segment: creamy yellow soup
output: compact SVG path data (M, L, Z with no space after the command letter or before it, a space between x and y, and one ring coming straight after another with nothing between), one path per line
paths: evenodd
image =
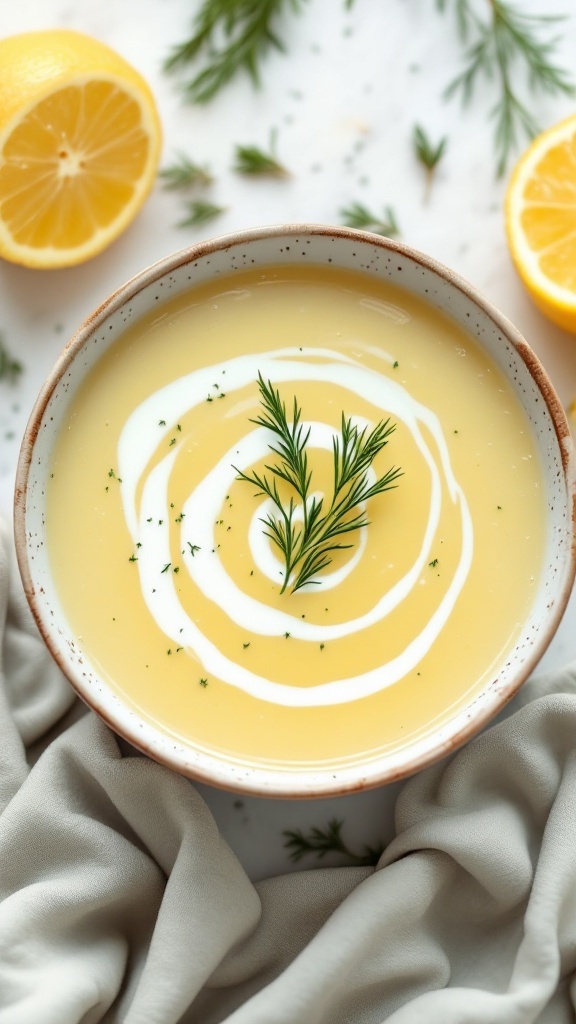
M501 371L457 325L424 302L391 285L352 272L297 266L243 272L203 285L163 305L128 329L97 363L73 399L55 447L48 497L48 548L60 599L82 649L126 704L182 742L234 761L297 767L367 761L414 742L454 716L487 683L516 638L531 603L544 549L545 513L541 470L528 420ZM310 583L292 593L280 550L265 534L271 503L238 473L271 475L273 433L253 422L262 412L258 375L280 393L290 421L295 397L309 438L310 493L328 506L333 484L333 442L344 414L360 430L387 420L395 429L369 471L377 477L394 468L402 470L394 488L370 499L364 509L369 524L343 538L346 545ZM298 520L298 498L283 484L280 497L286 508L292 495Z

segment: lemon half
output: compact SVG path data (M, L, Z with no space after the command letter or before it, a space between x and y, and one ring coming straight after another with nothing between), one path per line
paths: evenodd
M77 264L101 252L132 222L153 185L160 157L161 127L154 99L144 78L116 52L96 39L72 30L48 30L22 34L0 40L0 256L10 261L36 268L54 268Z
M576 334L576 116L571 116L538 136L517 163L508 185L505 204L507 237L512 257L519 274L534 302L549 319L569 331Z

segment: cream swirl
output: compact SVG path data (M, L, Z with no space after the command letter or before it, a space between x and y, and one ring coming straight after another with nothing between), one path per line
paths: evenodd
M335 351L294 348L241 356L192 372L159 389L139 405L124 424L117 450L124 515L133 543L140 541L150 520L162 524L139 550L138 567L142 596L158 627L177 645L191 649L209 673L259 699L282 705L297 707L339 704L367 697L398 681L416 666L428 652L450 616L469 571L473 553L473 526L466 498L455 477L440 422L434 412L413 398L401 383ZM184 567L205 597L219 605L236 624L258 634L272 636L287 632L298 641L326 641L357 633L387 616L412 592L430 558L431 547L439 525L444 488L461 519L461 550L450 583L425 625L398 656L366 672L346 678L305 686L289 686L264 677L231 660L205 635L183 608L171 573L158 574L158 565L170 563L169 480L181 446L177 444L145 473L158 450L160 419L168 406L175 420L205 401L214 380L225 374L227 395L253 383L259 373L274 384L301 380L329 383L345 388L406 426L430 474L430 506L418 554L408 571L365 613L338 624L320 624L271 607L243 592L227 572L217 553L214 525L236 475L233 465L244 470L269 452L269 432L263 428L252 429L221 457L189 495L184 505L180 539ZM267 543L263 543L260 519L265 508L255 510L247 540L254 563L268 577L276 579L281 568ZM309 422L311 446L332 449L333 428L320 422ZM346 565L323 578L324 585L337 586L362 557L365 540L361 540L356 552ZM186 551L186 533L192 522L197 551ZM426 431L434 441L435 453L426 441ZM164 440L171 430L169 424L160 434ZM136 496L143 482L141 500Z

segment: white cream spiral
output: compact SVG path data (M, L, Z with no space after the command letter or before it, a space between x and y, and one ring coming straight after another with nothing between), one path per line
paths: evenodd
M208 673L264 701L295 707L331 705L362 699L400 680L422 660L446 624L470 570L473 552L473 525L465 496L454 475L439 418L428 408L415 400L399 382L333 350L291 348L241 356L189 373L154 392L136 408L125 423L118 443L118 462L124 515L134 545L146 534L146 543L139 548L138 567L142 596L157 625L176 645L192 649ZM206 400L215 380L225 379L227 395L253 383L259 374L276 385L287 381L316 381L341 386L405 425L430 472L430 507L418 555L409 570L364 614L338 624L320 624L268 606L243 592L229 575L217 553L214 525L237 473L232 466L245 470L269 452L269 432L263 428L251 429L217 463L189 495L182 510L181 541L183 565L201 592L223 609L231 620L254 633L271 636L287 632L300 641L324 642L358 632L390 614L412 592L430 558L431 547L440 521L443 486L460 516L462 542L459 559L447 589L423 628L398 656L362 674L313 685L289 686L261 676L230 659L198 627L183 608L171 573L158 573L158 565L171 562L169 499L169 481L181 445L173 445L144 479L139 507L136 494L160 440L165 440L172 428L170 424L159 431L158 425L167 407L171 409L172 423ZM255 565L274 580L280 567L267 543L262 543L262 505L255 510L247 540ZM310 422L310 445L331 449L333 429L322 423ZM364 540L346 566L322 578L325 586L337 585L362 557ZM196 552L187 551L186 537L192 523ZM420 426L428 430L438 451L435 458ZM161 524L151 536L145 525L151 520Z

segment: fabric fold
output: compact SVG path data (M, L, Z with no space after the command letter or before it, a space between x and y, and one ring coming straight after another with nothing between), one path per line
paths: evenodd
M296 872L253 884L220 834L208 808L191 783L126 747L95 715L83 709L47 653L26 608L7 530L0 530L0 950L0 1024L362 1024L563 1024L574 1019L576 944L576 667L528 681L506 716L449 759L420 773L404 785L396 807L396 836L373 868L323 868Z

